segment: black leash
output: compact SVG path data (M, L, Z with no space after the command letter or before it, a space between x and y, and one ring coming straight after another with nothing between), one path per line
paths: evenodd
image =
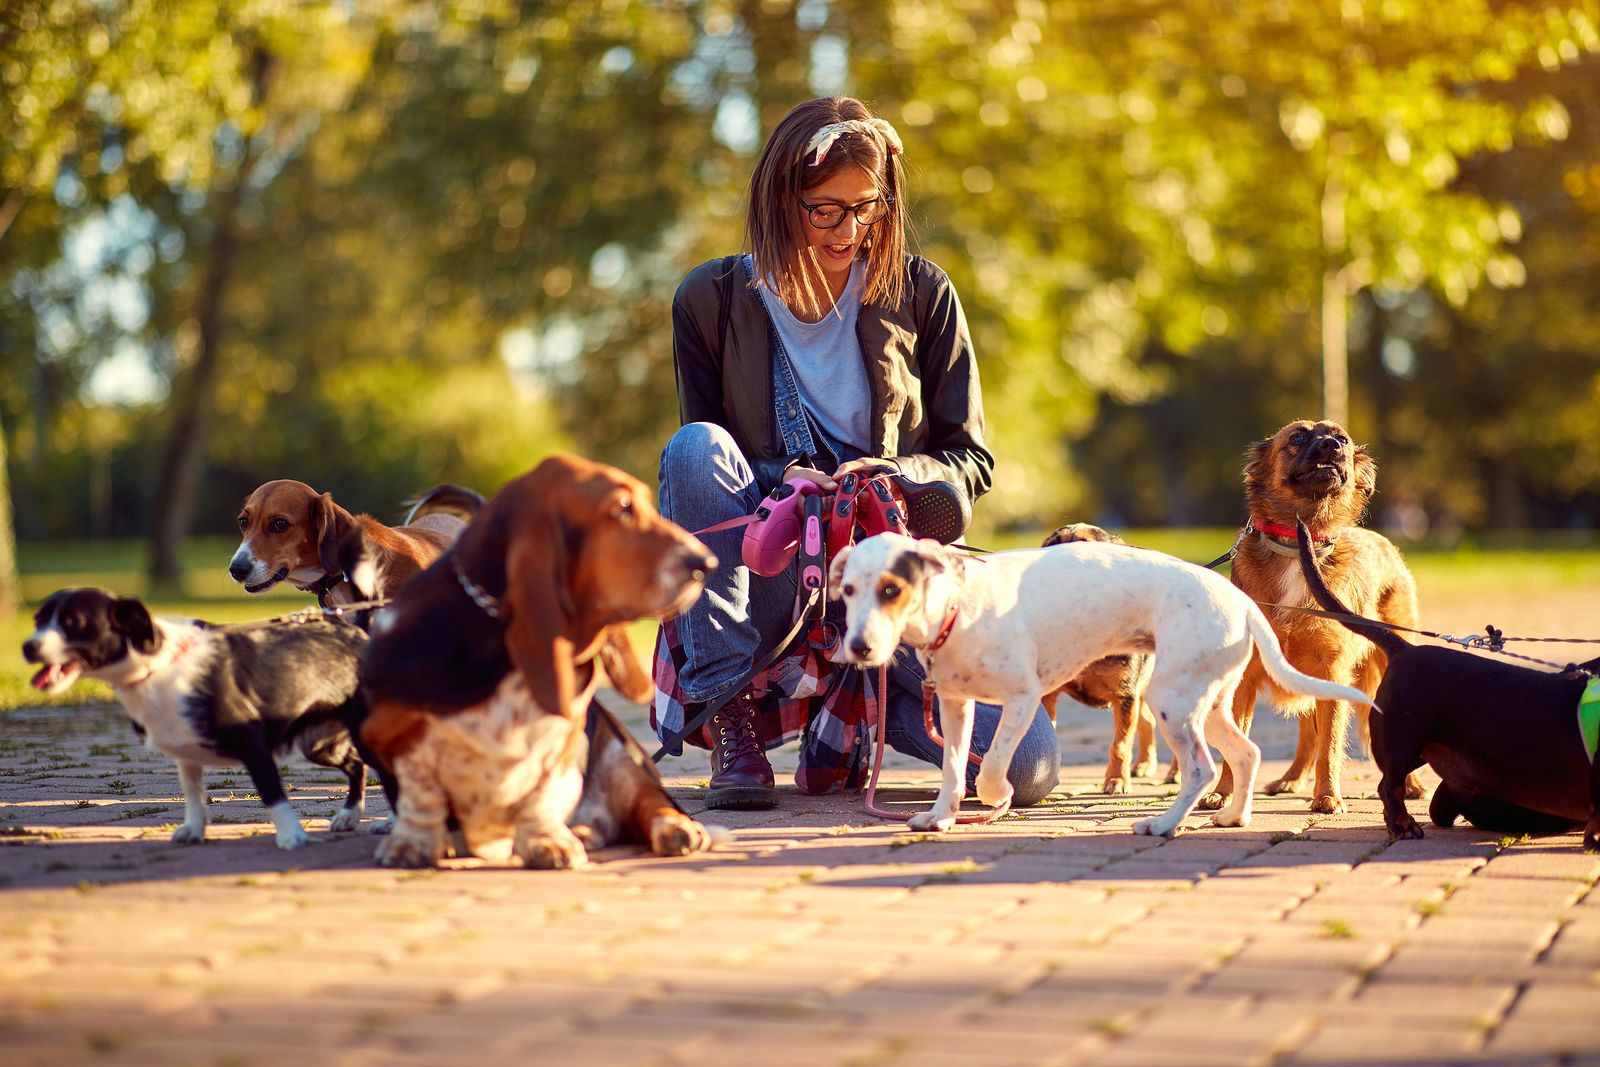
M796 620L786 634L771 651L757 661L746 675L722 697L705 705L684 723L683 727L663 740L662 746L651 756L652 762L657 763L672 749L677 748L689 737L694 735L713 715L744 691L745 687L786 653L811 622L811 610L819 600L822 590L813 588L797 613Z
M1508 641L1600 644L1600 639L1560 638L1506 638L1499 629L1486 624L1486 634L1480 635L1457 636L1407 627L1348 613L1338 612L1298 605L1262 602L1259 607L1290 610L1339 621L1352 621L1401 633L1408 633L1546 666L1565 672L1576 672L1593 678L1596 673L1573 663L1561 664L1508 651L1503 647Z

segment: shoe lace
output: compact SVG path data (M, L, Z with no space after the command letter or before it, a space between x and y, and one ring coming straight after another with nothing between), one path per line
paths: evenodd
M749 752L760 752L761 748L755 725L755 703L747 697L741 697L732 702L731 706L718 713L714 718L724 767Z

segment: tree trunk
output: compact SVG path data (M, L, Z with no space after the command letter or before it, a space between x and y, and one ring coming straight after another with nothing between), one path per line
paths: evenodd
M1326 182L1321 207L1322 232L1325 261L1322 288L1321 328L1324 407L1323 418L1348 427L1349 420L1348 381L1348 287L1343 270L1345 242L1345 190L1330 166L1330 174Z
M8 454L3 423L0 423L0 620L7 618L21 607L21 597L16 565L16 552L7 461Z
M155 499L149 576L152 592L172 593L181 590L181 545L190 528L205 455L215 415L215 390L221 367L224 321L224 305L237 254L240 211L249 174L256 155L257 137L246 136L232 185L222 192L217 203L205 272L195 304L199 338L195 362L180 379L174 391L173 414L159 473ZM254 61L254 93L257 104L263 101L270 57L258 51Z

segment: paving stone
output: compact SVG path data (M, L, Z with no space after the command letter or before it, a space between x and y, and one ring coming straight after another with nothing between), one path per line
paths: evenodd
M617 1064L992 1065L1284 1063L1600 1063L1600 1038L1583 1012L1600 986L1600 868L1563 837L1515 844L1463 826L1412 842L1387 841L1369 762L1347 764L1347 815L1314 818L1302 797L1262 798L1250 829L1212 828L1201 815L1171 841L1133 836L1132 821L1165 807L1171 787L1139 782L1125 798L1097 794L1108 717L1087 711L1060 732L1086 734L1048 803L1015 818L932 837L864 817L858 794L801 798L786 781L793 753L780 753L782 804L776 812L715 813L735 833L731 847L703 856L668 860L610 848L582 872L531 872L454 859L440 873L374 870L369 834L328 835L311 816L337 804L337 775L294 764L287 778L316 843L294 854L274 849L264 814L237 773L208 775L215 825L207 845L186 849L165 840L178 803L171 763L132 747L119 715L94 711L64 734L58 712L1 719L0 822L30 831L0 838L0 1064L280 1064L285 1057L358 1067L534 1062ZM887 774L888 791L911 810L927 805L937 773L900 759ZM1294 746L1294 723L1258 717L1257 732L1276 775ZM693 811L706 771L699 753L666 769Z

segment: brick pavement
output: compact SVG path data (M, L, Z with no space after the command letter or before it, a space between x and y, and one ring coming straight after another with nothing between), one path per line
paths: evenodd
M777 812L720 814L735 840L711 855L666 861L619 848L583 872L541 873L454 862L438 873L374 870L369 835L323 833L342 793L336 774L295 762L286 776L316 843L292 854L279 852L243 772L210 771L212 841L190 848L166 840L182 811L172 764L139 749L117 712L93 710L20 712L0 719L0 1064L350 1064L742 1064L858 1067L1093 1064L1600 1064L1600 857L1581 854L1577 835L1517 842L1462 827L1391 845L1382 829L1372 764L1357 760L1345 772L1348 814L1313 817L1300 797L1261 797L1250 829L1213 829L1198 817L1172 842L1133 837L1131 822L1166 803L1171 788L1143 780L1125 797L1098 796L1108 715L1067 709L1059 731L1068 765L1059 789L1039 808L936 838L865 817L856 796L807 798L788 790ZM930 800L937 772L891 756L887 796L912 810ZM1257 717L1269 779L1293 749L1290 724ZM707 771L702 755L666 768L692 811Z

